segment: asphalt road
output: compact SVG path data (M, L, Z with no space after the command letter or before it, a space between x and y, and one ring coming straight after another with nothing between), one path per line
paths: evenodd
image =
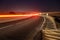
M43 21L43 18L42 18L38 16L33 16L35 17L25 18L27 19L13 21L4 23L0 23L0 27L1 25L0 30L0 40L33 40L36 32L37 29L38 31L38 27L39 29Z

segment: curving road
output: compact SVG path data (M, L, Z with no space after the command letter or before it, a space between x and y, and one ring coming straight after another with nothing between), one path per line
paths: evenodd
M13 21L10 22L0 23L1 28L0 26L0 40L33 40L33 39L35 35L33 35L37 32L36 31L41 25L43 21L43 18L38 16L32 16L34 17L25 18L27 19Z

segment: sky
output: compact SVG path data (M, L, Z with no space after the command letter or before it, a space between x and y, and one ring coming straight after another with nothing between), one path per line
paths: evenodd
M32 10L45 11L60 11L60 1L58 0L0 0L0 12L8 12L13 11L18 12L23 11Z

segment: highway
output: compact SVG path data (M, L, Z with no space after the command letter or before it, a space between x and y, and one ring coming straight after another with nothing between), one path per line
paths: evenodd
M24 18L25 19L18 18L18 20L16 20L5 22L0 23L0 40L60 40L60 29L58 28L56 29L58 29L57 31L53 25L55 25L50 21L47 19L45 20L47 20L45 24L46 24L44 27L48 26L47 27L47 28L43 30L40 31L40 27L41 27L44 20L44 18L39 16L30 16L32 17ZM54 22L53 18L51 17L48 18ZM14 17L14 19L15 19L15 18ZM52 26L53 26L53 27L52 28ZM53 29L53 30L52 31L52 29Z
M38 27L39 29L43 21L43 18L38 16L32 16L34 17L30 17L25 19L13 21L10 22L0 23L1 28L0 26L0 40L33 40L36 32L37 29L38 31Z

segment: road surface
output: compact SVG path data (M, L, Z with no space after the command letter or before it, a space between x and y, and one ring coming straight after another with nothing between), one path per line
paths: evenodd
M20 20L11 21L11 22L0 23L0 40L42 40L43 39L43 40L60 40L60 30L56 30L54 29L53 31L52 29L45 29L45 30L40 31L37 33L37 30L39 30L40 27L43 21L43 18L38 16L30 17L25 19L20 19ZM50 26L49 27L53 27L51 26L51 23L49 23L49 20L48 23ZM37 34L36 33L37 33ZM35 34L36 34L36 35Z
M36 33L37 28L40 27L43 21L43 18L42 18L38 16L34 16L34 17L27 18L22 20L12 21L13 22L0 23L1 27L0 28L0 40L34 40L32 38L34 37L34 33Z

